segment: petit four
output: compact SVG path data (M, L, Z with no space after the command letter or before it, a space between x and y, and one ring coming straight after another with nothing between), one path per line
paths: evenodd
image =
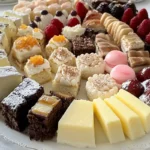
M4 49L0 49L0 67L9 66L10 66L10 64L8 60L7 54Z
M65 47L69 49L70 51L70 44L69 40L62 35L61 35L56 36L58 35L54 36L53 39L52 37L46 46L45 52L46 50L46 55L49 59L49 57L52 53L53 51L59 47Z
M64 64L59 67L55 77L53 81L52 82L52 90L57 92L61 92L67 94L69 94L75 97L76 97L79 89L80 81L81 77L81 73L77 68L72 66L68 66Z
M57 129L58 123L59 120L62 115L61 109L62 105L62 104L61 100L57 97L53 96L44 95L40 97L38 101L31 109L28 114L29 126L29 132L30 139L41 140L49 139L50 138L54 137L55 134Z
M116 98L117 97L112 96L111 98L105 99L106 104L109 106L120 119L123 126L123 129L125 134L129 139L134 140L141 137L145 135L144 129L142 125L142 123L139 116L133 111L129 108L123 103ZM136 123L136 127L135 125ZM126 100L126 97L125 98Z
M103 57L107 55L110 51L115 50L120 50L120 48L115 44L113 40L108 34L100 33L96 35L95 42L96 48L96 52Z
M68 1L64 2L62 5L61 3L61 8L62 10L66 10L68 14L70 13L73 8L72 6L72 2L71 1Z
M104 62L105 60L106 65L105 66L105 71L109 73L111 72L112 68L113 68L118 65L121 64L128 65L128 61L127 56L126 54L122 52L117 50L114 50L110 52L106 55Z
M44 92L44 91L43 87L33 80L28 78L25 78L22 83L20 83L18 87L15 88L13 92L10 93L7 97L3 99L2 104L2 114L4 118L6 124L11 128L19 131L23 131L27 126L28 125L28 121L27 116L28 112L31 108L37 101L42 95Z
M139 115L140 118L143 125L144 129L146 133L150 132L150 125L149 127L150 121L150 110L149 106L145 104L133 95L126 91L122 89L116 94L116 96L117 98L126 105L138 115Z
M122 84L124 82L128 80L133 79L136 77L135 74L134 70L130 67L127 65L118 65L116 66L111 70L110 75L118 84L118 86Z
M102 57L99 55L95 53L87 54L87 53L85 54L81 54L81 55L77 57L76 62L77 67L81 72L81 74L82 78L87 79L89 77L94 75L95 74L103 74L105 69L105 62L104 62Z
M59 47L59 48L54 50L50 56L49 59L50 65L51 63L52 72L55 73L56 73L60 65L61 66L63 64L65 64L71 66L75 66L76 62L76 58L75 57L67 48L63 47Z
M124 35L121 40L121 46L122 50L126 53L131 50L139 50L143 49L144 51L144 43L136 33L131 33L127 35Z
M20 13L22 12L18 13L17 12L10 10L8 10L4 12L4 15L7 16L16 17L21 19L21 23L24 24L28 25L30 22L30 16L29 15L25 13Z
M50 91L50 95L52 96L56 96L57 97L62 101L62 105L61 110L62 108L62 114L66 113L65 112L68 108L75 98L74 97L67 94L62 93L60 92Z
M95 144L95 140L94 121L94 117L93 106L92 102L91 102L84 100L74 100L69 107L63 116L60 120L58 124L58 131L57 142L60 143L67 144L73 146L82 148L86 147L90 147L93 148L96 146Z
M61 11L57 11L55 17L53 18L58 19L62 24L63 22L64 27L67 23L67 19L63 12Z
M16 64L22 69L27 60L28 59L33 56L35 55L39 55L42 54L41 48L39 42L38 43L37 39L30 35L25 36L21 37L20 37L14 41L14 43L12 49L12 55L14 59Z
M89 37L84 36L86 37L81 37L79 36L77 37L73 40L72 41L72 51L71 49L72 53L76 56L78 56L82 54L89 53L95 53L95 46L93 40Z
M6 53L9 54L10 52L10 46L9 42L5 33L0 31L0 49L5 49Z
M0 84L1 82L0 91L0 101L1 101L17 87L22 81L22 75L17 71L15 67L10 66L6 66L4 67L0 67Z
M28 60L24 68L24 70L27 76L32 79L41 84L43 84L51 80L52 76L51 73L51 68L48 60L44 59L41 55L36 55L32 57L31 56Z
M58 3L58 0L46 0L48 6L55 3Z
M77 25L73 27L65 26L63 29L62 33L66 38L70 40L74 40L77 36L80 36L84 34L86 29L84 28L79 24L80 25Z
M49 4L48 9L49 13L53 15L54 17L56 13L56 11L60 11L61 10L61 6L57 3L54 3L50 5Z
M89 100L93 101L95 99L99 98L99 97L103 99L105 98L109 98L110 97L118 92L118 89L116 81L112 78L111 78L109 74L96 74L91 77L89 77L87 82L86 83L86 89L87 95L89 99Z
M107 136L108 139L110 143L116 143L121 142L125 140L125 138L121 122L119 118L117 116L102 99L98 98L93 101L94 107L94 111L96 116L101 124L104 131Z
M75 10L72 10L69 15L67 19L68 19L68 21L73 18L76 18L79 22L80 23L81 23L81 19Z

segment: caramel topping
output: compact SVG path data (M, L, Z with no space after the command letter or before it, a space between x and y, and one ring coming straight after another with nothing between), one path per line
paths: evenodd
M62 35L56 36L56 34L53 38L54 41L59 42L63 42L67 39Z
M44 62L44 58L40 55L36 55L32 57L30 57L30 63L34 64L35 66L40 65L42 65Z
M26 36L20 37L15 41L16 49L20 50L23 49L31 50L30 49L30 48L36 46L34 45L39 45L38 41L36 40L38 39L36 39L30 35Z
M39 32L41 30L38 28L34 28L34 32Z
M27 29L27 25L23 24L20 26L20 29Z

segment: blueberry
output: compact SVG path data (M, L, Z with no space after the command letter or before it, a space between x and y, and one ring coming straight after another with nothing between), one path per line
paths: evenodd
M58 11L55 13L57 14L55 15L59 17L63 15L62 11Z
M33 28L37 28L38 27L36 23L33 21L28 25Z
M40 22L41 20L42 19L38 16L36 16L35 19L36 22Z
M47 15L48 13L48 11L46 10L44 10L42 11L41 12L42 15Z
M74 9L72 12L71 10L71 15L74 16L78 15L77 14L77 13Z

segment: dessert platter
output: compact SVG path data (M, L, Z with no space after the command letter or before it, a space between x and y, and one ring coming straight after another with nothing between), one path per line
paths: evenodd
M82 0L69 1L71 0L39 0L27 1L23 0L18 2L12 10L5 10L0 18L0 136L12 142L29 149L44 150L77 150L87 148L87 149L118 150L144 150L150 147L150 64L150 20L146 9L137 10L135 4L131 1L95 0L91 0L91 5Z

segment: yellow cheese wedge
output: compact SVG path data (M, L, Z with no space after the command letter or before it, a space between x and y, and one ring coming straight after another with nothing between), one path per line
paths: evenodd
M65 113L59 122L58 127L58 131L57 142L59 143L63 143L77 147L96 147L95 142L95 138L94 123L94 119L93 104L92 102L84 100L74 100Z
M95 99L93 102L94 106L94 110L95 114L99 121L102 126L102 127L110 142L111 143L115 143L120 142L125 140L125 138L122 127L120 119L115 115L115 114L107 105L103 100L99 98L100 99Z
M138 115L139 115L140 118L143 124L145 131L146 132L148 132L146 133L150 132L150 108L149 106L145 104L133 95L126 91L122 89L117 93L116 97L125 104L131 109Z
M113 95L111 98L105 99L105 101L107 104L115 113L120 119L122 124L125 135L132 140L136 139L143 136L145 133L143 128L142 123L138 115L129 108L115 97Z

